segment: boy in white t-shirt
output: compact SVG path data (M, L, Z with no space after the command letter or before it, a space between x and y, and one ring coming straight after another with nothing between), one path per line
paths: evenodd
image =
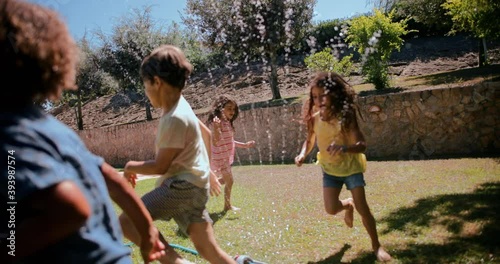
M196 249L202 257L211 263L236 263L226 252L224 252L216 242L210 217L206 209L211 184L220 191L220 187L217 183L215 177L211 178L208 154L202 134L206 128L196 116L190 106L181 93L193 68L179 48L169 45L164 45L159 47L143 60L140 70L141 77L144 83L146 94L152 105L163 110L155 142L156 156L154 160L144 161L128 161L124 170L124 176L134 185L138 174L152 175L157 174L162 175L157 187L141 198L155 221L159 219L167 221L174 219L182 231L188 234ZM127 215L121 214L120 219L125 236L137 244L140 240ZM166 256L159 260L163 263L186 263L187 261L174 251L162 237L165 247Z

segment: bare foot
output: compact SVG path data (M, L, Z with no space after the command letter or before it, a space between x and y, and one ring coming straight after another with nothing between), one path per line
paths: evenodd
M224 211L228 211L230 210L237 211L241 209L242 208L240 208L233 206L225 206L224 209Z
M381 247L379 247L375 252L375 254L377 258L378 261L382 262L386 262L391 260L392 259L390 255Z
M345 212L344 220L346 224L349 228L351 228L353 227L354 209L353 199L351 198L347 198L349 199L346 199L348 207Z

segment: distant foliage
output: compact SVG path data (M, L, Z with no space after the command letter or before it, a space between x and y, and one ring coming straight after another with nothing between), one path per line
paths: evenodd
M326 48L321 51L313 54L307 57L306 57L304 61L308 69L315 71L333 71L338 73L344 76L349 76L352 70L353 70L352 55L344 56L340 61L336 56L335 57L331 48Z
M268 57L270 52L275 52L281 50L288 51L299 44L310 25L316 0L275 0L243 1L221 0L217 1L209 0L187 0L185 11L187 15L182 20L189 28L197 30L203 42L211 49L221 48L232 60L249 60L255 58Z
M308 33L304 44L304 50L307 52L311 51L312 54L320 49L320 51L327 47L338 50L343 49L348 49L345 41L346 33L348 26L346 19L335 19L331 20L322 21L312 27Z
M393 11L385 15L379 10L374 10L374 14L370 16L361 16L354 18L350 21L350 25L348 33L347 40L350 46L356 48L362 57L362 72L365 77L366 81L374 84L376 89L389 88L388 67L387 63L391 54L394 50L399 51L403 43L402 36L409 32L406 28L406 20L398 22L392 22L393 18Z
M464 31L469 32L479 38L500 38L500 1L496 0L447 0L443 5L453 22L453 29L452 33L458 31Z
M199 32L202 40L210 49L223 51L226 65L237 63L247 63L251 61L262 60L269 68L269 83L274 99L280 99L281 97L278 85L277 67L279 54L284 54L285 61L290 61L289 55L298 48L310 25L316 0L261 0L255 1L235 0L221 0L217 1L209 0L187 0L185 11L187 15L182 21L190 28Z
M408 19L408 28L419 30L418 35L442 35L448 32L452 26L452 19L446 14L447 10L442 6L447 0L399 0L394 3L393 10L394 16L398 21L401 20Z

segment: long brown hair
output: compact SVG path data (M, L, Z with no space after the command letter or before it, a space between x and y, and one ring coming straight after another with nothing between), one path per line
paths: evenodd
M342 130L345 132L347 128L351 127L352 125L356 123L356 111L357 107L355 103L356 93L348 83L338 74L334 72L318 72L309 84L310 94L308 112L309 118L313 113L313 105L314 107L312 92L313 87L323 88L325 91L325 95L330 97L331 104L331 111L341 123Z
M211 112L208 116L207 121L206 120L207 125L210 125L215 117L222 118L222 112L224 107L229 103L233 103L235 106L235 112L231 120L227 120L230 122L232 128L234 129L233 121L238 117L239 112L239 108L237 103L233 100L226 96L222 95L213 103Z

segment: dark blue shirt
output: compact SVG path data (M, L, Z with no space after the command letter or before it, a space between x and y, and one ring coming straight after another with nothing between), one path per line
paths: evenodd
M3 242L10 243L5 236L16 230L25 219L36 214L24 200L39 191L43 190L63 181L69 180L77 184L84 194L91 207L91 216L78 232L34 255L21 261L21 263L38 263L48 261L48 263L80 263L84 264L97 263L131 263L129 248L123 245L123 237L118 219L114 209L103 177L100 168L103 163L103 159L89 152L77 134L71 129L37 107L30 107L20 112L12 113L0 113L0 146L2 159L6 168L0 171L0 203L15 207L15 227L6 224L10 216L0 225L0 235L2 248L6 246ZM15 160L11 167L7 165L8 160Z

